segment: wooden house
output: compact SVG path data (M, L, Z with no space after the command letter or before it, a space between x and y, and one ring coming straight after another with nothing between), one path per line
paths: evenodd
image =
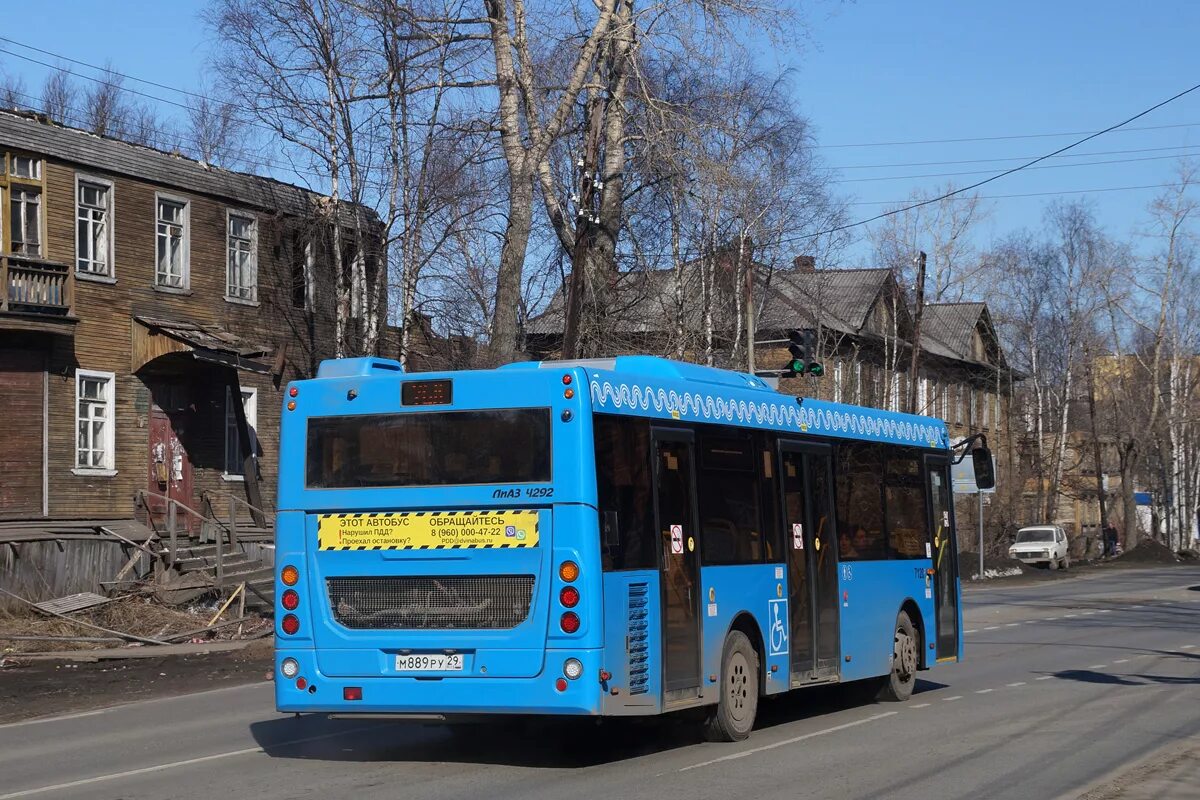
M31 114L0 112L0 408L5 442L0 451L0 520L126 519L134 516L135 497L145 491L152 513L163 513L163 496L202 512L205 503L236 497L261 509L273 509L283 384L308 373L333 350L334 276L326 256L329 199L281 182L212 167L190 159L65 127ZM184 512L179 525L187 527L194 518Z

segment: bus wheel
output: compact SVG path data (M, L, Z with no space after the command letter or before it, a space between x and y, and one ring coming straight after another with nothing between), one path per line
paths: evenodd
M706 737L711 741L731 742L745 740L749 735L755 722L759 691L758 657L748 638L741 631L732 631L726 638L723 649L721 669L721 683L718 703L709 712L705 727Z
M910 698L914 690L919 663L918 656L918 638L913 625L907 613L902 610L898 616L894 636L894 647L891 672L884 680L883 685L876 698L881 701L903 702Z

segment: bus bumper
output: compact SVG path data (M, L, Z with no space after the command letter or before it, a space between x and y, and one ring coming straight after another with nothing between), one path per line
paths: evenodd
M600 715L602 688L599 677L600 650L547 650L543 673L531 678L494 678L479 676L417 678L405 676L349 677L327 677L319 671L314 650L297 648L276 650L274 673L276 710L288 713L453 715L466 714ZM570 657L578 658L584 665L583 674L576 680L565 679L560 666ZM281 665L289 657L300 665L294 678L284 677ZM560 691L557 681L564 678L565 688Z

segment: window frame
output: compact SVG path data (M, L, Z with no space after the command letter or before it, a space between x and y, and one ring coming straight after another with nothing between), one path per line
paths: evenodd
M190 264L191 200L183 196L162 192L155 192L154 199L154 273L153 288L157 291L181 294L190 293ZM160 267L158 247L159 242L160 206L164 202L182 206L181 265L180 264L182 282L180 286L170 286L160 282Z
M226 301L231 303L255 306L259 306L259 277L258 260L259 238L259 222L258 215L244 208L226 208L225 221L225 282L224 297ZM249 221L250 225L248 271L251 276L248 297L231 294L232 279L232 250L231 245L233 238L231 223L235 217Z
M230 433L231 416L236 433L236 414L233 414L232 397L230 387L226 384L223 421L224 437L224 458L222 474L222 480L235 482L241 482L245 480L244 472L231 472ZM248 427L250 431L252 447L256 450L257 438L255 432L257 428L258 388L241 386L240 393L249 396L243 400Z
M45 259L46 234L45 193L43 186L39 184L27 183L22 179L16 179L16 183L10 181L5 199L6 215L5 213L6 228L4 232L7 236L6 243L8 253L19 258ZM12 215L16 192L27 192L36 196L37 220L37 252L17 252L14 248L13 236L14 230ZM21 214L24 223L25 214ZM22 201L23 206L29 201ZM28 243L22 242L23 247Z
M117 474L115 462L116 394L116 376L114 372L85 369L80 368L75 371L74 415L75 423L73 433L74 445L73 474L103 477L111 477ZM82 420L80 412L82 382L88 379L105 381L109 387L108 397L104 400L107 411L106 424L104 428L104 458L101 466L80 466L79 427Z
M74 271L76 276L82 279L106 283L116 283L115 262L115 185L113 180L89 173L75 172L75 193L74 201L75 211L75 256ZM80 269L79 234L80 217L79 212L81 205L80 193L82 184L89 184L106 188L105 221L107 234L106 249L106 272L100 273Z

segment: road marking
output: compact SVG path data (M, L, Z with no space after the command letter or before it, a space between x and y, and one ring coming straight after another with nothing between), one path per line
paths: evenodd
M1059 617L1048 617L1050 618L1046 618L1042 621L1055 621L1059 619Z
M968 634L977 632L977 629L970 629L963 632L966 634Z
M985 694L990 693L994 691L994 689L990 688L986 688L988 689L982 689L975 692L977 694Z
M1087 612L1082 612L1081 615L1084 616L1092 615L1096 613L1095 611L1085 611Z
M1068 619L1073 618L1074 618L1078 615L1072 614L1068 614L1063 616L1065 617L1064 618Z
M1040 681L1049 680L1054 678L1056 676L1050 675L1045 676L1041 676L1034 679ZM4 800L1 797L0 800Z
M681 768L677 771L682 772L746 757L754 754L847 729L872 722L900 713L893 711L878 714L862 719L762 746ZM6 800L6 796L0 796L0 800Z
M1095 670L1107 668L1108 664L1097 664L1093 665L1089 665L1088 669Z
M963 699L963 696L952 696L950 697L944 698L944 702L948 702L955 701ZM0 797L0 800L4 800L4 798Z
M1007 684L1007 687L1013 688L1023 686L1027 683L1023 681L1018 681L1020 682L1015 682Z
M1130 607L1133 609L1142 609L1146 607L1143 605L1134 605Z
M23 726L33 725L66 720L71 720L103 714L108 709L101 709L56 716L52 716L0 725L0 730Z
M986 627L982 630L989 631L998 629L999 626L992 626L990 627Z
M1126 663L1130 660L1128 659L1117 659L1112 663L1117 664Z
M1111 609L1102 609L1104 610L1100 610L1096 613L1104 614L1111 613Z
M1022 623L1009 623L1004 626L1006 627L1017 627L1017 626Z
M1196 646L1193 644L1182 645L1181 649L1192 649Z
M265 752L265 746L259 746L220 753L99 776L0 795L0 800L11 800L51 792L56 792L82 786L203 763L236 756ZM362 726L357 728L270 744L273 749L343 736L371 729L376 729L381 726Z

